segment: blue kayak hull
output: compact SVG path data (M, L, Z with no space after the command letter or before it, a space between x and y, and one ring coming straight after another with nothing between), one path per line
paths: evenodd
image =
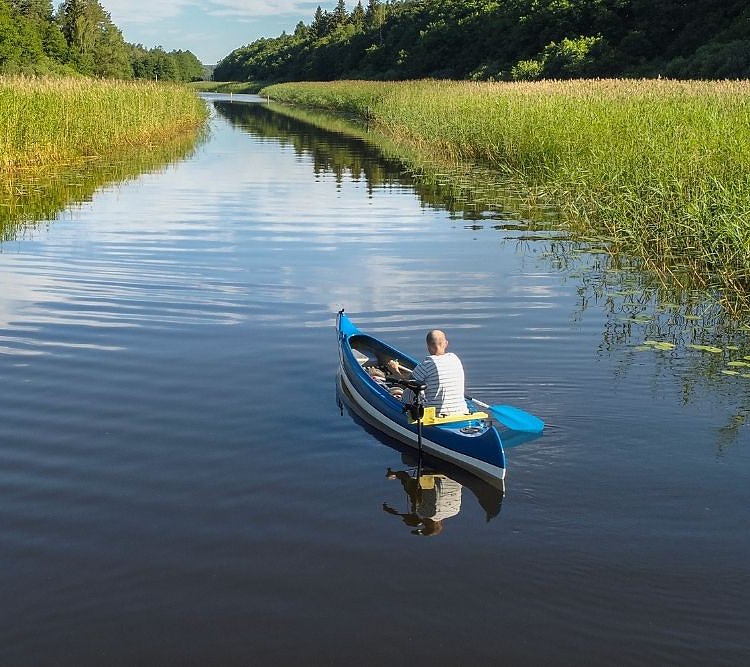
M361 361L366 358L377 364L393 357L413 367L417 361L379 340L360 331L342 311L337 318L337 330L339 354L339 383L361 417L387 435L414 448L419 447L417 425L410 423L400 400L389 393L387 387L375 381L365 369ZM505 468L505 456L499 432L490 420L470 419L443 425L422 426L421 445L423 452L462 468L500 489L504 488Z

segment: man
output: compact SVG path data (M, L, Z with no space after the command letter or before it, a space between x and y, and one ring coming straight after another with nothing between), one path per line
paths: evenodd
M427 385L424 395L424 407L435 406L437 414L442 415L465 414L469 412L464 396L464 371L460 359L453 353L447 352L448 342L446 335L443 331L436 329L428 332L426 339L429 356L416 366L412 372L412 378ZM405 404L413 401L414 395L411 390L405 389L402 400ZM393 360L388 363L390 370L398 372L401 368L397 361Z

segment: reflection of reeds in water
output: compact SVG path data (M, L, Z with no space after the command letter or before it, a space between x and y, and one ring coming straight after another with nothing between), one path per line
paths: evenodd
M29 174L17 174L0 179L0 242L16 238L29 223L54 219L61 211L73 204L90 200L95 191L105 185L125 181L145 173L155 171L190 155L197 145L197 138L193 135L180 137L158 146L133 149L113 160L92 161L76 167L58 168L43 173Z
M585 312L591 308L601 308L605 316L599 352L603 355L619 356L622 360L616 371L618 376L627 374L633 366L643 366L641 355L651 358L648 364L656 375L667 374L678 379L685 405L703 399L706 394L721 394L731 415L728 423L717 431L717 448L720 453L738 440L742 431L750 421L750 326L727 312L726 304L713 299L704 291L665 287L658 276L643 270L639 260L597 251L602 245L556 239L541 243L536 252L540 259L553 262L558 270L576 283L579 305L573 316L574 321L582 320Z
M666 281L675 280L684 287L717 285L731 293L747 295L750 287L750 82L603 81L495 84L462 82L353 82L282 84L261 91L275 99L357 114L386 131L398 143L455 161L478 160L521 185L518 192L530 202L552 204L558 208L560 223L577 232L605 234L622 251L638 256Z
M253 132L266 136L279 136L293 141L299 152L307 151L312 154L317 168L329 169L340 178L346 172L356 180L365 178L370 188L395 182L412 186L424 204L440 210L448 210L457 217L471 221L502 221L504 228L511 225L526 229L550 229L550 221L560 217L557 209L529 193L521 184L486 166L468 162L452 162L438 156L427 155L415 149L395 143L390 137L354 118L271 102L264 106L273 112L260 120L256 112L243 120ZM300 142L300 136L282 127L278 120L279 115L316 127L339 137L351 137L378 151L381 165L370 160L365 166L360 160L361 148L349 151L317 139L305 144ZM214 103L219 113L226 114L231 123L243 115L230 104Z
M127 179L185 156L195 147L198 130L206 118L205 105L190 91L176 86L77 79L30 79L19 77L0 78L0 241L15 237L20 223L52 218L70 203L87 200L100 185Z

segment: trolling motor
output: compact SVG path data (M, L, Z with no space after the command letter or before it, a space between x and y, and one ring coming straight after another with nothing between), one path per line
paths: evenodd
M411 403L404 405L404 412L408 414L414 422L420 423L424 415L424 407L421 402L421 394L428 386L414 379L409 379L387 378L402 387L410 389L414 395L414 399Z
M427 384L418 381L414 379L399 379L393 378L394 382L400 386L411 390L414 396L414 398L411 403L404 405L403 411L408 414L412 421L417 423L418 463L418 471L417 480L421 476L422 454L422 421L425 411L422 402L422 392L427 388Z
M419 424L424 416L424 407L421 402L422 396L422 392L427 388L426 384L413 379L399 381L398 384L411 390L415 397L412 402L404 406L404 411L409 413L410 418Z

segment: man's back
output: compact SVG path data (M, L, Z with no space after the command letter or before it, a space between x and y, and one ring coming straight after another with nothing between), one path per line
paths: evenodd
M463 414L469 412L464 396L464 371L460 360L453 352L436 355L430 355L414 369L413 378L428 385L425 394L425 407L435 406L437 414Z

